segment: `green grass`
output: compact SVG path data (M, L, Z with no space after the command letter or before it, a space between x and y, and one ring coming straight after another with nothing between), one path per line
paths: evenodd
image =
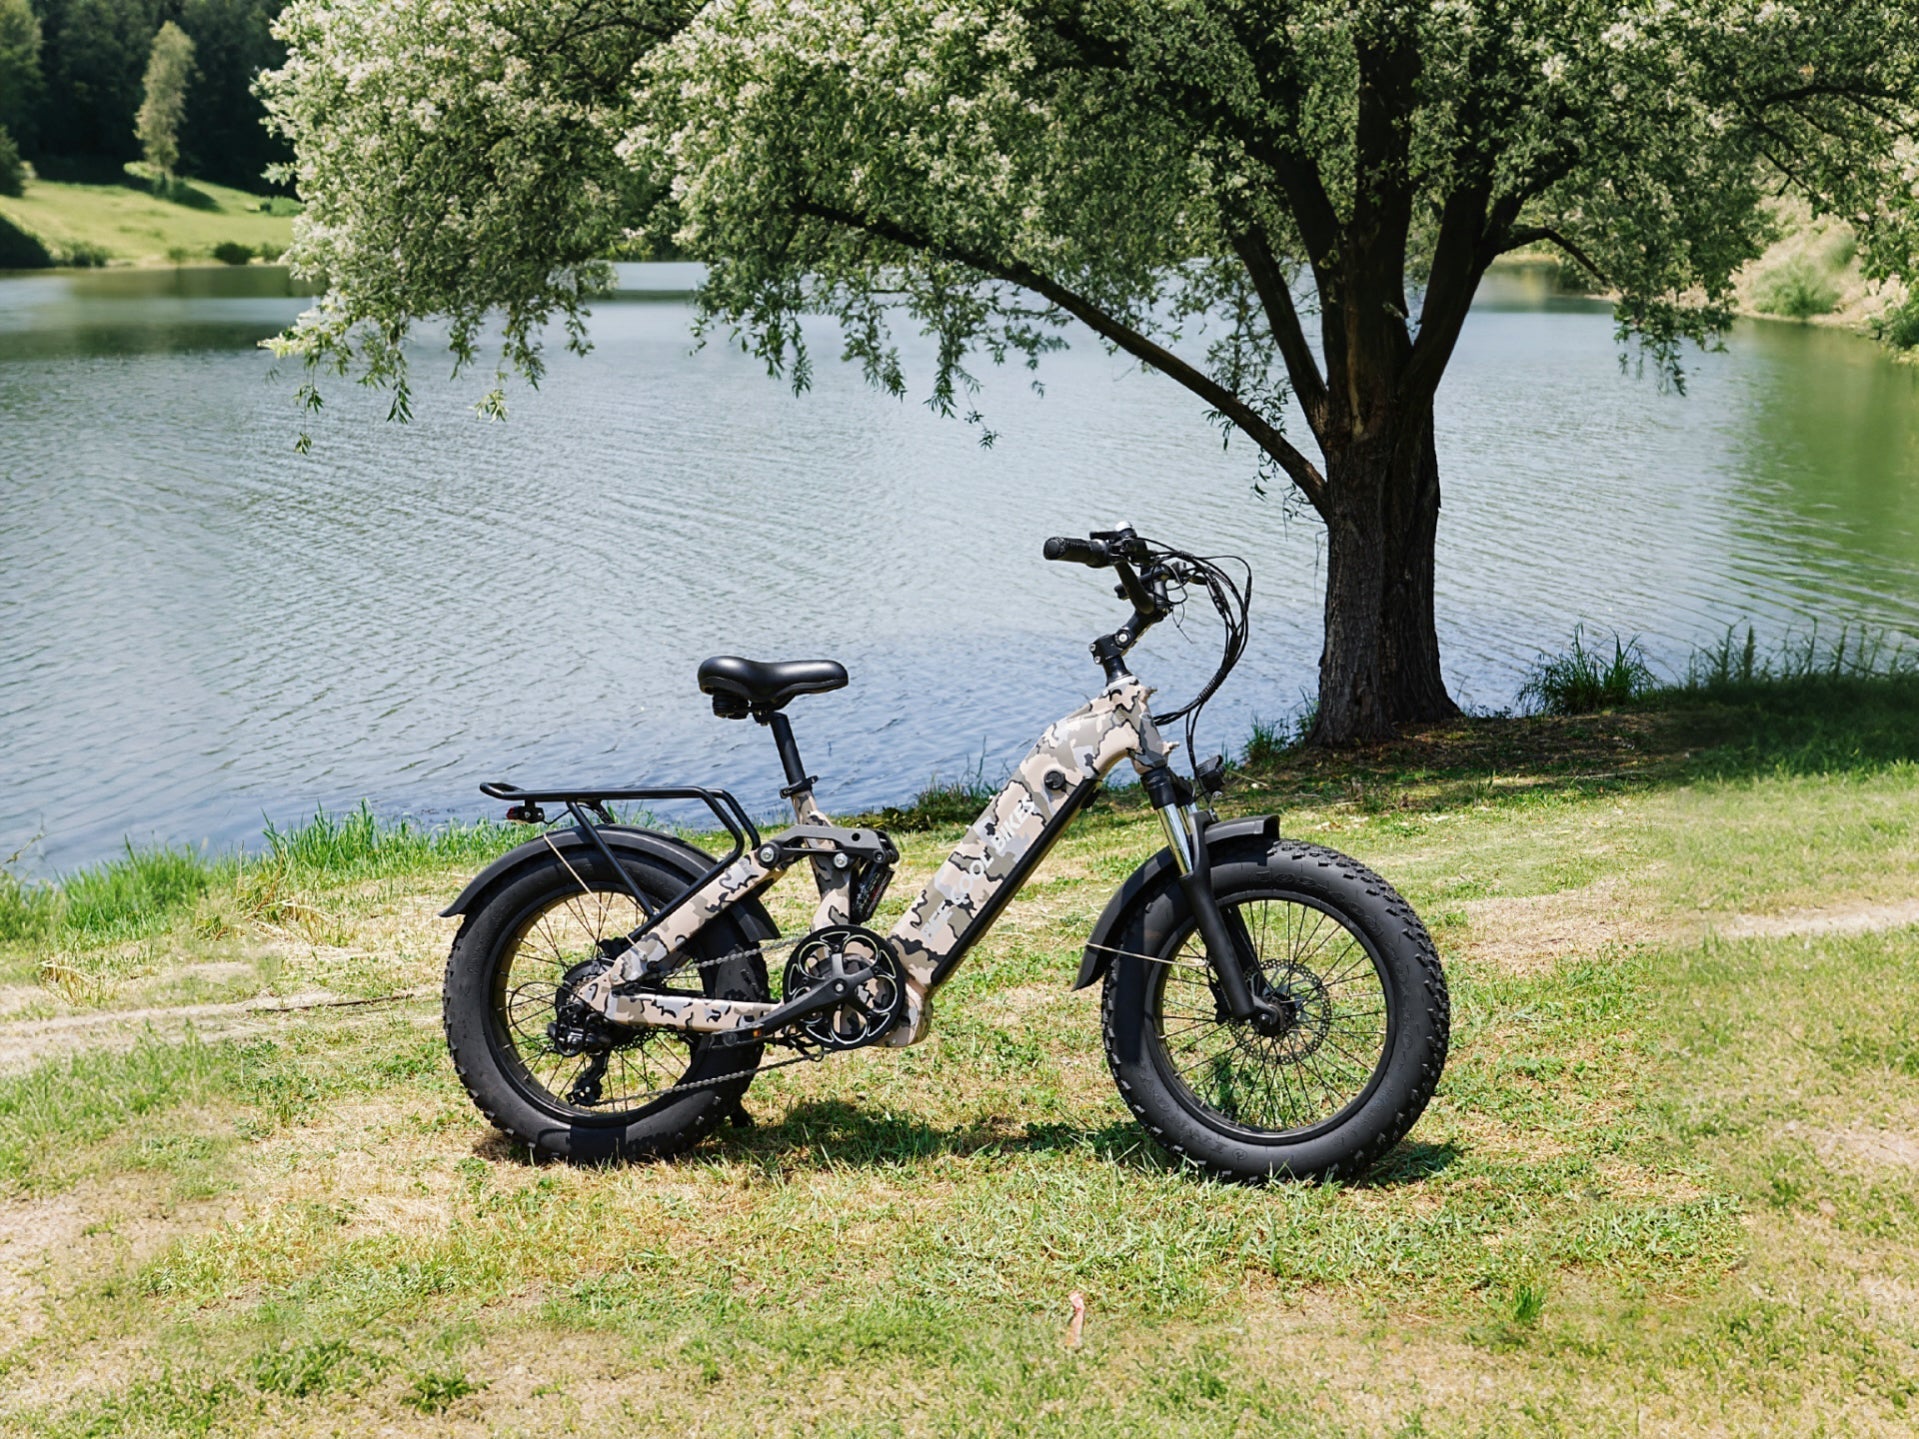
M29 182L22 197L0 197L0 219L39 243L55 263L115 263L154 264L210 261L220 245L238 246L254 254L279 255L291 242L291 221L284 207L257 195L203 181L191 181L179 200L165 199L140 184L85 184L37 180Z
M1578 715L1621 706L1647 694L1656 682L1635 641L1623 641L1614 634L1611 657L1585 646L1582 629L1576 629L1569 649L1561 654L1542 656L1523 683L1518 696L1520 705L1537 713L1555 715Z
M437 1432L1424 1434L1910 1433L1919 1371L1919 951L1919 681L1847 645L1748 658L1743 635L1682 684L1605 714L1467 720L1346 754L1279 749L1239 768L1228 811L1278 810L1285 832L1354 852L1392 879L1428 918L1453 983L1454 1055L1427 1117L1377 1172L1356 1185L1245 1191L1182 1173L1148 1142L1114 1095L1099 1051L1096 997L1066 990L1081 940L1112 888L1158 844L1152 817L1122 802L1084 818L938 1000L933 1042L764 1075L746 1097L756 1121L669 1165L581 1169L533 1164L485 1126L447 1068L433 1003L277 1016L230 1036L151 1033L0 1074L0 1227L14 1287L0 1290L0 1427L19 1434ZM248 865L210 866L199 894L137 921L146 976L112 980L81 1004L39 980L52 1012L110 1015L212 960L257 960L256 986L372 992L433 983L452 926L433 917L468 869L518 832L390 836L364 812L282 833ZM894 913L958 834L956 820L903 832ZM43 942L0 941L0 970L27 976ZM782 926L803 925L810 905L799 884L773 893ZM1088 1301L1083 1345L1066 1347L1067 1295ZM96 953L62 929L76 965Z

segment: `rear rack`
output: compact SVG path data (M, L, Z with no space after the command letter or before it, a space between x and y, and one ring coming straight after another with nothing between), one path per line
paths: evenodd
M595 786L530 790L500 781L481 784L481 794L521 806L537 806L543 803L562 804L634 900L647 920L627 938L631 943L664 920L750 850L760 847L760 833L738 800L728 791L696 786L609 788ZM614 823L608 802L693 799L704 803L733 839L732 849L664 906L654 907L598 832L599 824Z

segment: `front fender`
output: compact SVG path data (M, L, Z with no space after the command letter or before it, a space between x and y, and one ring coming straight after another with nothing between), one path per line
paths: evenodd
M1073 989L1084 989L1101 979L1114 957L1113 937L1123 928L1125 917L1134 906L1163 885L1175 885L1179 874L1176 863L1169 849L1162 848L1132 873L1106 904L1089 937ZM1255 844L1266 850L1279 839L1277 816L1266 815L1212 823L1205 832L1209 857L1223 847Z
M564 829L540 836L505 853L474 877L449 907L441 912L443 917L463 916L477 907L485 895L525 865L548 857L556 847L564 857L581 850L597 858L597 850L588 838L575 829ZM629 826L604 825L596 831L616 855L630 855L666 869L690 886L713 865L714 857L675 836ZM737 918L750 941L763 942L778 938L778 931L758 899L731 904L727 915Z

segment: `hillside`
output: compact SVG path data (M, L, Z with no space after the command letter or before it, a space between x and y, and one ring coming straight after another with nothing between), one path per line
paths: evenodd
M31 268L48 264L154 264L206 262L215 258L216 245L239 245L264 258L276 257L291 241L291 204L204 181L185 182L176 192L180 199L162 198L131 171L125 183L75 183L33 180L22 198L0 197L0 217L27 238L27 244L0 231L0 267ZM8 254L8 239L20 253Z

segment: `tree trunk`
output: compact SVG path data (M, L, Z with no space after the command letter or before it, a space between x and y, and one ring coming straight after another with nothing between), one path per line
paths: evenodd
M1335 745L1391 738L1399 724L1449 718L1459 714L1441 675L1434 612L1435 547L1440 496L1431 414L1355 441L1328 455L1327 508L1328 562L1318 708L1309 743Z

